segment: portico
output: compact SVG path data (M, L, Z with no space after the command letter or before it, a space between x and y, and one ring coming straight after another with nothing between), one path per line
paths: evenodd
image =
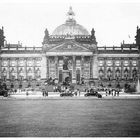
M44 59L46 62L46 78L50 78L55 79L57 83L59 82L61 83L68 80L72 83L76 83L81 82L81 78L84 78L84 80L89 80L90 78L94 78L93 75L95 75L93 71L93 65L91 64L95 63L93 57L92 52L88 52L82 53L80 52L75 55L75 52L68 53L58 52L54 53L50 52L50 54L48 51L44 57L46 58ZM80 55L83 54L85 55Z

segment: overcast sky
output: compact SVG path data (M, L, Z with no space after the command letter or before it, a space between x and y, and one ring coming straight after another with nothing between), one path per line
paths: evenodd
M25 46L41 46L42 44L45 29L48 28L50 35L56 27L64 23L67 18L66 13L68 12L69 6L72 6L73 10L75 13L75 18L78 24L83 25L90 33L92 28L94 28L96 33L95 33L98 44L98 46L113 46L111 45L120 46L121 41L125 40L125 43L131 43L135 42L136 28L138 24L140 27L140 2L137 0L120 0L122 1L114 0L77 0L79 1L73 0L16 0L0 0L0 26L4 26L5 35L8 43L16 43L19 41Z

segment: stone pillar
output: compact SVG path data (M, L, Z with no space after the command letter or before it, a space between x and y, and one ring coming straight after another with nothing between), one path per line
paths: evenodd
M112 59L112 62L113 66L112 64L113 68L113 72L112 79L115 79L116 81L115 77L116 79L115 74L115 61L116 60Z
M84 56L81 56L81 76L84 76Z
M24 59L25 67L25 79L27 79L27 58Z
M55 56L55 61L56 73L56 83L58 83L58 75L59 77L58 72L58 56Z
M130 67L129 74L129 79L132 79L132 60L129 59L129 69Z
M15 59L16 63L16 67L17 73L16 71L17 75L17 79L19 79L19 72L18 67L19 69L18 64L19 59L17 58Z
M92 69L93 75L93 79L98 79L98 61L97 54L94 54L93 56Z
M10 75L10 58L8 59L7 57L7 63L8 61L7 68L7 74L6 79L10 79L11 78Z
M72 83L76 83L76 56L73 56L73 70L72 79Z
M139 51L138 64L138 78L140 81L140 51Z
M36 66L36 60L37 59L33 58L33 63L34 75L34 79L36 79L36 68L35 70Z
M120 63L121 61L121 79L125 78L123 76L123 59L121 59Z
M90 56L90 78L93 78L93 69L92 71L93 67L93 58L94 57Z
M49 57L47 55L46 60L46 77L48 80L49 76Z
M44 55L42 55L41 66L41 79L46 79L47 75L45 74L47 73L46 68L47 68L46 63L46 56Z
M2 72L2 58L0 56L0 78L1 80Z
M107 74L107 70L106 72L107 66L106 58L104 58L104 79L107 79L107 75L106 77Z
M24 64L24 79L27 79L27 61L26 60L28 59L24 58L23 60Z

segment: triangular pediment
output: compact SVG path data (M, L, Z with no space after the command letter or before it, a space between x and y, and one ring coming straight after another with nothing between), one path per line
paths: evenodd
M91 50L80 44L74 41L69 41L65 42L61 44L57 45L52 48L51 48L47 51L52 52L57 52L55 51L59 52L63 52L61 51L66 52L91 52Z

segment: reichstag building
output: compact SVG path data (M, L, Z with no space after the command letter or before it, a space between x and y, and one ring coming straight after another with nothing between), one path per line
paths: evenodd
M73 84L81 84L81 82L92 84L96 86L102 85L107 86L107 85L114 86L120 83L120 86L124 86L125 83L133 84L137 82L139 75L140 66L139 62L140 54L139 50L140 38L140 30L137 26L136 37L136 44L125 44L124 42L119 46L105 47L99 47L96 39L94 27L92 30L91 28L91 33L88 32L85 27L77 23L74 17L74 13L71 6L67 14L68 18L66 19L65 23L59 26L54 30L52 34L49 34L49 32L46 28L43 41L41 47L24 47L20 44L4 44L0 51L0 81L5 82L8 86L12 85L14 87L25 86L25 87L29 84L32 86L40 85L49 79L53 79L57 83L61 83L67 81ZM3 32L3 29L0 30Z

